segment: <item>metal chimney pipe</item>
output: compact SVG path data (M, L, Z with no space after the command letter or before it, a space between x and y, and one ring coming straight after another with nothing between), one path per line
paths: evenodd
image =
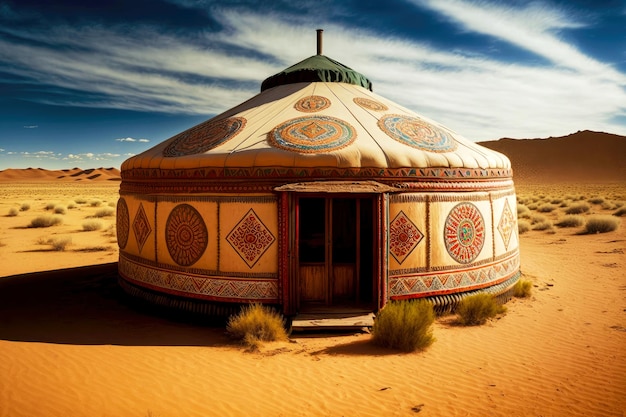
M317 55L322 55L322 39L323 29L317 29Z

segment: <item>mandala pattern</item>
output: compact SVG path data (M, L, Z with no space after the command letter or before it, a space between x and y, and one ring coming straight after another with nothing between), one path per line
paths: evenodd
M149 221L146 215L142 204L140 204L138 211L134 219L133 224L133 229L138 246L140 253L148 237L152 231Z
M358 97L352 99L356 104L363 108L374 111L378 111L380 112L389 110L387 106L377 101L366 98Z
M299 111L308 113L317 112L327 108L331 105L330 100L322 96L312 95L303 98L298 101L294 106L295 109Z
M417 246L420 243L424 236L409 218L405 214L402 210L390 224L390 230L389 234L390 244L390 253L401 265L406 258Z
M509 205L509 203L506 199L500 221L498 225L498 230L502 238L506 250L508 250L509 241L515 226L515 219Z
M170 214L166 222L165 233L166 244L170 255L175 262L182 266L189 266L197 262L201 257L205 251L208 243L208 234L206 226L199 212L194 208L187 204L182 204L175 207Z
M274 128L268 135L268 141L273 146L285 150L303 153L312 153L327 152L337 150L349 145L356 139L356 133L353 127L346 122L336 118L328 116L308 116L289 120Z
M123 249L126 247L128 241L130 225L129 212L127 204L124 198L121 198L118 200L116 213L117 213L116 227L117 233L117 239L119 247Z
M451 211L447 217L444 230L444 239L447 251L454 260L462 264L466 264L472 262L479 254L483 247L485 239L485 228L482 215L477 207L471 203L466 202L457 204Z
M260 220L252 208L239 222L227 236L226 239L233 248L250 268L254 266L276 239L264 224Z
M456 142L450 134L416 117L405 116L401 115L387 115L378 120L378 127L389 136L395 140L406 145L425 151L436 152L448 152L456 149Z
M202 123L175 136L172 141L165 149L162 154L166 157L173 157L197 154L203 153L222 144L231 139L235 136L245 127L246 119L242 117L234 117L215 121L212 119Z

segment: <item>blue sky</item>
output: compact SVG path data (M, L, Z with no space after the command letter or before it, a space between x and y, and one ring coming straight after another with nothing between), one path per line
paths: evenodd
M560 136L586 129L626 135L626 1L600 1L371 0L229 1L195 0L69 1L0 0L0 169L38 167L50 169L106 167L119 167L123 160L150 147L257 94L262 80L315 53L316 28L324 28L324 54L366 75L372 81L375 92L442 123L473 141L498 139L502 137L525 138Z

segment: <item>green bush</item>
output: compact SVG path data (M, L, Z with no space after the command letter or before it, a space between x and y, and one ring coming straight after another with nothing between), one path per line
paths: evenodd
M599 215L591 217L587 220L583 234L587 234L604 233L616 230L619 226L619 219L612 216L606 215Z
M565 214L580 214L588 212L590 210L590 206L588 204L584 203L578 203L570 206L565 210Z
M513 296L519 298L525 298L530 296L532 287L532 282L528 280L519 279L515 284L513 288Z
M566 215L556 223L556 226L561 227L578 227L583 225L584 223L584 217L579 215Z
M239 313L229 318L226 329L229 334L235 339L243 341L246 345L253 347L258 346L259 342L270 341L279 341L287 339L287 334L284 327L284 320L280 314L268 307L255 303L243 307Z
M435 340L433 336L431 326L435 320L435 315L432 304L424 300L417 300L415 301L406 301L390 302L377 314L372 331L372 340L374 344L385 347L410 352L418 350L422 350L431 345Z
M496 299L492 295L485 293L478 293L466 297L460 302L456 310L458 317L458 321L460 324L468 326L485 324L486 320L506 311L504 307L498 304Z
M62 219L57 216L39 216L32 220L29 227L34 228L38 228L49 227L60 224L62 223Z

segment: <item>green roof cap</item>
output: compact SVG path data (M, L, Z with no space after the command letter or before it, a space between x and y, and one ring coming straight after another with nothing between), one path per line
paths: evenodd
M358 85L372 91L372 83L365 76L334 60L323 55L314 55L264 80L261 86L262 91L281 85L304 82L331 82L346 83Z

